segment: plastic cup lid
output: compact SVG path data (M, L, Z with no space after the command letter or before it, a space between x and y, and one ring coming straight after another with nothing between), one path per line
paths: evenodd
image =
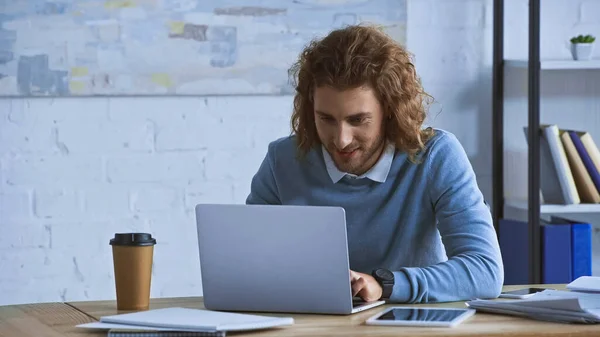
M127 246L144 246L155 245L156 241L151 234L147 233L116 233L109 243L110 245Z

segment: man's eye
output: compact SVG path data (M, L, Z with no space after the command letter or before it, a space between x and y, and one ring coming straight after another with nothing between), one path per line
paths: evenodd
M353 118L349 121L354 124L359 124L363 122L363 118L357 117L358 118Z

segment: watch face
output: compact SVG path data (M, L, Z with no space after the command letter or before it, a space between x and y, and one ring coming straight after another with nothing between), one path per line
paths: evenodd
M384 269L379 269L376 271L376 275L383 280L386 280L391 281L393 278L394 277L392 272L388 270Z

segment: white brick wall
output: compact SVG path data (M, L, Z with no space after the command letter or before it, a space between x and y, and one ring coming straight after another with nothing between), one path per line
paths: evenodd
M269 141L288 134L291 99L287 97L232 97L203 99L187 98L41 99L0 101L0 133L2 140L0 147L0 223L3 230L0 240L0 304L61 300L113 298L114 294L109 238L117 231L150 231L158 238L152 296L169 296L201 294L200 278L193 209L198 202L243 203L248 192L249 180L263 158Z
M0 100L0 284L0 304L63 300L114 299L114 284L109 239L117 231L151 231L157 238L152 296L185 296L202 295L193 209L197 202L243 203L248 192L249 182L265 153L267 144L274 139L288 134L291 97L210 97L206 98L113 98ZM492 23L491 0L411 0L409 4L408 42L427 91L437 99L428 123L454 132L463 143L477 172L481 187L489 199L491 192L491 87ZM600 35L600 22L592 13L597 13L598 1L575 1L549 0L543 2L542 56L570 57L562 42L569 36L583 29ZM526 57L527 0L506 1L507 29L506 56ZM522 156L526 146L520 129L526 121L526 110L513 111L507 117L507 149ZM559 117L564 111L545 104L549 117ZM583 114L570 122L581 125L589 118ZM561 107L568 106L571 97L561 98ZM594 108L598 116L597 104L591 101L582 103ZM597 132L600 121L594 119L592 132ZM556 77L554 87L561 88L560 77Z

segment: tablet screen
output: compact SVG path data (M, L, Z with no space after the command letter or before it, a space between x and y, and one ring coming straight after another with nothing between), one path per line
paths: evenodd
M376 319L382 321L410 321L433 322L451 322L469 310L465 309L440 309L418 308L393 308Z
M545 288L523 288L525 289L520 289L512 291L503 292L503 294L525 295L527 295L532 294L546 290Z

